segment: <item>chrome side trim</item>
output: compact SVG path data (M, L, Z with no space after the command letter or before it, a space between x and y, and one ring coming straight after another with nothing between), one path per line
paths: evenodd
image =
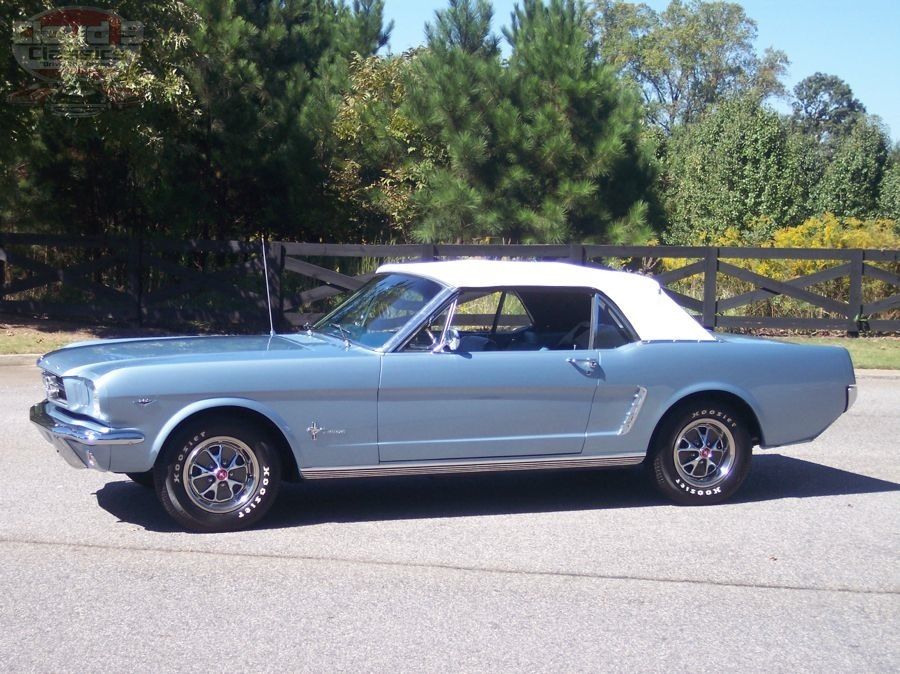
M617 432L617 436L626 434L631 430L646 399L647 391L645 387L639 386L635 392L631 405L625 417L621 426Z
M644 460L645 454L619 456L513 460L505 461L473 461L462 463L421 463L400 465L355 466L331 468L307 468L300 471L302 478L310 479L356 478L413 475L430 475L464 473L565 469L628 466L639 464Z
M74 441L86 446L109 445L126 445L137 444L144 441L144 435L136 429L118 429L108 427L96 422L65 416L57 411L55 415L51 414L51 403L45 400L32 406L30 412L30 420L49 436L57 439Z

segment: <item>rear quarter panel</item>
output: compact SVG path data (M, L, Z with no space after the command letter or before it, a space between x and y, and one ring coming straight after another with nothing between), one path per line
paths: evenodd
M585 452L593 454L648 449L653 431L666 412L686 397L696 393L721 391L737 395L752 409L759 423L761 434L760 443L764 448L812 440L836 420L845 409L847 385L855 383L851 360L846 350L840 347L797 345L758 339L727 336L718 341L700 342L656 342L636 343L601 352L601 389L629 391L640 385L647 389L647 397L630 433L615 435L612 428L589 428Z

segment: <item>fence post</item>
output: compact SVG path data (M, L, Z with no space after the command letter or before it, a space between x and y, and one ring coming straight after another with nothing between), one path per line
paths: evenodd
M6 272L5 267L7 260L7 255L5 250L2 246L2 240L0 240L0 300L2 300L5 295L4 289L5 285L5 274Z
M423 244L421 248L422 248L422 252L419 259L421 261L435 261L437 256L437 247L433 244Z
M574 243L570 244L569 261L578 265L584 265L586 261L585 249L583 245Z
M704 283L703 300L702 323L705 328L712 329L716 327L717 315L717 277L719 249L715 247L707 247L706 252L704 271Z
M138 326L142 326L143 322L142 299L142 271L141 266L142 250L141 241L142 237L132 235L129 240L129 246L127 264L128 289L134 301L135 319Z
M865 319L862 314L863 303L862 286L863 268L864 264L863 251L860 249L856 249L851 251L850 264L851 262L850 276L850 282L848 303L847 324L847 335L853 337L858 337L861 322Z

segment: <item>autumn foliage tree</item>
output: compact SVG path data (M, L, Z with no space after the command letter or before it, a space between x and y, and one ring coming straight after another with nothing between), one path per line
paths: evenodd
M769 48L759 55L754 45L757 35L757 25L738 3L672 0L664 10L656 11L647 5L616 0L596 0L592 5L592 22L603 58L639 85L645 101L647 120L669 134L678 126L696 123L705 111L718 102L732 97L753 95L759 100L785 91L780 80L789 61L783 52Z
M807 215L808 195L803 192L803 181L796 147L790 141L787 125L777 114L761 106L754 99L739 99L721 104L696 124L684 127L672 138L666 158L667 206L670 217L667 241L683 245L706 245L714 243L729 227L743 234L745 243L754 243L771 235L775 228L800 221Z

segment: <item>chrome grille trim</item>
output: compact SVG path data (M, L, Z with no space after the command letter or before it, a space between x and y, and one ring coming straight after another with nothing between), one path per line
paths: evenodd
M588 457L500 461L483 461L460 463L449 463L398 465L387 465L329 468L311 468L301 469L301 476L306 479L325 479L375 477L413 475L426 475L533 470L570 469L583 468L629 466L641 463L645 459L645 454L604 457Z

